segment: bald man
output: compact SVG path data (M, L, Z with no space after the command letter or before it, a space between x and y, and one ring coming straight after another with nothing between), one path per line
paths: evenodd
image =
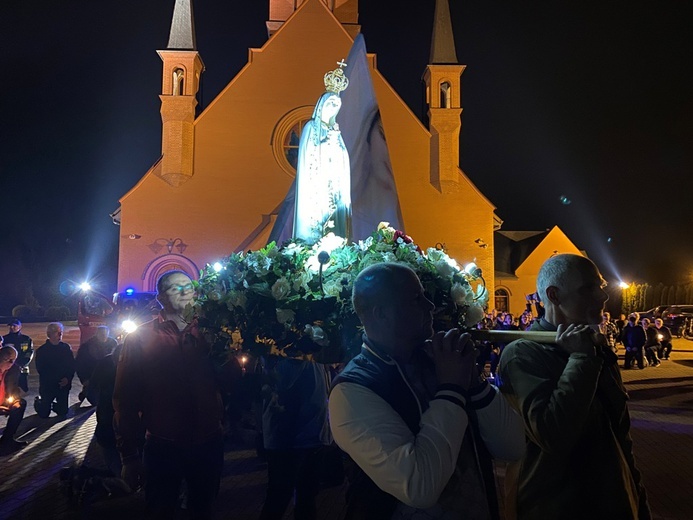
M330 425L336 442L356 464L347 495L347 519L434 518L498 519L498 510L490 456L506 460L519 459L525 446L521 420L494 387L480 379L475 364L476 353L468 335L457 329L434 334L432 327L434 305L427 297L415 272L403 264L383 263L367 267L355 280L352 297L355 310L365 329L362 351L355 357L335 380L329 402Z
M557 344L543 344L525 340L515 341L506 347L500 361L501 390L523 419L527 438L527 449L518 471L517 519L647 519L651 517L645 491L633 456L627 398L617 364L617 357L608 346L604 337L595 332L608 296L604 290L605 282L594 263L582 256L565 254L552 257L543 264L537 277L537 289L545 308L545 316L532 326L531 330L556 332Z

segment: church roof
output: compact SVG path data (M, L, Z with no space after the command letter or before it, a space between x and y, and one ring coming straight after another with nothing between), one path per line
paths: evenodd
M494 260L496 273L500 272L507 273L514 273L519 267L545 238L548 234L549 230L543 231L496 231L494 239Z
M456 53L449 6L449 0L436 0L430 58L429 64L459 64Z
M197 50L196 45L192 0L176 0L167 49L176 50Z

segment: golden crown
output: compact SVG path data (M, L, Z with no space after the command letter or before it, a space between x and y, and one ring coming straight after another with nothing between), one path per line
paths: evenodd
M347 63L342 60L336 64L340 67L328 72L324 76L324 83L326 91L338 94L343 91L348 87L349 81L344 74L342 68L347 66Z

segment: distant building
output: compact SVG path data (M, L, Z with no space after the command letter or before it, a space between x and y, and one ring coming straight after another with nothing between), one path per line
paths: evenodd
M518 315L525 310L527 301L526 297L536 292L536 280L540 267L547 259L556 254L569 253L587 256L578 249L558 226L554 226L551 230L541 231L510 231L498 230L495 235L495 298L491 300L489 306Z

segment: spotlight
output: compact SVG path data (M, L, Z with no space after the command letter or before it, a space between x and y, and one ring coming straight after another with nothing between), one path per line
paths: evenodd
M80 290L84 291L85 292L90 291L92 288L89 282L85 281L86 282L82 282L79 286Z
M212 266L215 272L220 272L223 268L222 264L219 262L215 262Z

